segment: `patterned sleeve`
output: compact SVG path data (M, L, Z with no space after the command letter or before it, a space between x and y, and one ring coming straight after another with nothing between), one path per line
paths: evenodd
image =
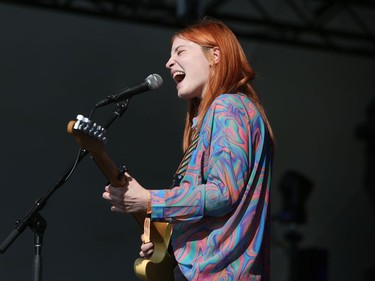
M186 174L180 186L169 190L151 190L152 206L152 219L158 220L181 221L192 221L200 219L205 215L212 216L224 216L235 208L241 198L250 175L249 166L251 165L249 157L251 153L251 126L252 120L257 113L255 107L251 109L245 107L243 103L232 95L226 94L215 100L204 120L200 135L201 139L197 151L193 155Z

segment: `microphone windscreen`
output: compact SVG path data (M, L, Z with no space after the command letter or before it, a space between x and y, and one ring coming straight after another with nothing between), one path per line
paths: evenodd
M145 79L148 84L150 89L152 90L157 89L163 84L163 80L161 76L158 74L151 74Z

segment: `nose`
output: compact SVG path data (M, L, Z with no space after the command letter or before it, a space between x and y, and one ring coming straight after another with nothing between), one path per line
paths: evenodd
M165 66L167 67L165 68L171 68L175 63L173 59L171 58L173 57L170 57Z

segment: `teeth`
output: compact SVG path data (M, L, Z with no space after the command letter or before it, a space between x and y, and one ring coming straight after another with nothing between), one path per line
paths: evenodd
M173 78L174 78L179 75L185 75L185 73L180 71L178 71L173 74Z

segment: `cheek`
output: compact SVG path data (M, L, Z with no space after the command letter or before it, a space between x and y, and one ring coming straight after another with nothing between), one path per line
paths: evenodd
M208 80L210 76L210 69L208 65L206 65L199 68L199 69L196 73L196 77L199 82L202 83L206 83Z

